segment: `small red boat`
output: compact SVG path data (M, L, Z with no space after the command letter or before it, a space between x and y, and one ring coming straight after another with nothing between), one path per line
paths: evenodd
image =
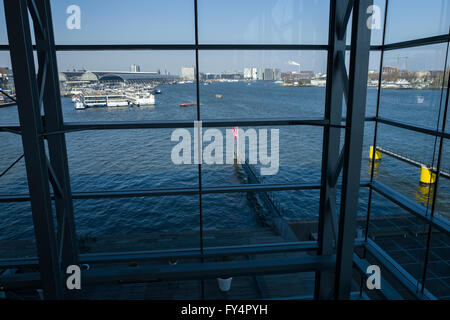
M198 104L194 103L181 103L180 106L181 107L195 106Z

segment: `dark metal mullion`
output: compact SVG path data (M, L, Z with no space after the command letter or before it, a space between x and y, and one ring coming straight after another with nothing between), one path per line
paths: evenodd
M376 153L377 140L378 128L378 119L380 108L380 104L382 85L381 87L382 77L382 72L384 61L384 50L381 50L379 71L378 84L377 100L375 120L374 127L373 148L373 152ZM371 186L369 189L368 203L366 220L365 233L365 241L367 242L368 238L370 217L372 200L372 195L373 191ZM388 14L389 0L385 0L385 8L383 28L382 43L383 47L385 43L386 32L387 18ZM371 168L370 183L374 182L374 173L376 158L374 154L372 156ZM366 248L364 248L363 257L366 258Z
M370 164L371 168L370 181L367 209L365 228L365 242L368 242L371 209L373 192L371 184L373 183L376 158L375 154L376 152L377 141L378 127L378 119L380 107L380 102L382 86L381 87L382 79L382 73L384 61L384 50L385 49L381 49L380 57L380 61L378 83L377 99L376 112L374 124L373 150L374 154L372 154L372 160ZM383 26L382 42L381 44L383 48L385 43L386 33L387 20L388 14L389 0L385 0L385 8ZM366 258L367 250L364 245L362 256L364 258ZM363 287L363 277L361 277L360 292L362 295Z
M360 175L364 129L364 122L366 106L367 84L371 31L366 24L368 16L367 9L373 2L372 0L354 0L351 42L348 103L347 108L344 150L344 161L342 181L341 204L339 222L339 230L336 256L335 299L350 299L354 244L360 184Z
M434 192L432 197L431 210L430 214L432 219L434 216L436 203L436 199L438 191L440 171L443 149L443 138L440 138L438 156L436 168L436 179L434 184L430 188L430 193L432 188L434 188ZM422 282L422 286L421 291L423 295L424 292L428 265L429 257L429 252L431 244L432 225L430 223L428 230L426 249ZM447 91L442 124L442 132L445 132L446 128L446 125L448 109L450 90L450 70L448 74L447 87ZM445 72L447 68L449 51L450 41L447 44L446 57L445 62L444 69L443 86L445 83ZM438 120L437 130L439 130L439 118ZM449 33L450 36L450 30ZM434 158L434 152L433 155Z
M37 249L39 260L40 276L45 299L59 299L63 297L62 286L62 273L58 263L56 238L54 228L48 176L46 164L44 141L38 136L42 129L37 82L34 63L29 21L26 0L4 0L5 12L11 59L16 85L16 93L19 117L22 130L22 140L25 158L25 162L28 179L28 185L31 197L31 203Z
M202 198L202 167L201 165L203 157L201 145L202 143L202 132L201 127L194 128L194 131L198 129L198 137L197 146L199 154L198 157L198 173L199 201L200 244L201 262L204 263L204 254L203 231L203 221ZM194 7L195 29L195 64L196 87L197 117L197 121L201 123L200 106L200 88L199 73L199 51L198 28L198 5L197 0L194 0ZM204 281L202 278L201 283L201 295L202 301L205 297L205 292Z

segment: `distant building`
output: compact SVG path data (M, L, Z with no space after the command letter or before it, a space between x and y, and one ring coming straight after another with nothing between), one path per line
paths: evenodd
M264 71L263 81L264 80L269 81L274 80L274 74L273 69L269 68L265 68Z
M257 79L255 80L264 80L264 69L262 68L258 68L257 71Z
M298 75L298 79L303 80L311 80L313 78L314 74L314 72L312 71L301 71Z
M243 72L244 79L250 79L254 78L252 76L252 68L244 68L244 74Z
M252 78L253 80L257 80L258 78L258 69L255 67L253 67L251 71L252 73Z
M115 83L119 82L136 83L143 83L156 81L159 82L170 82L175 80L179 77L168 75L162 75L155 72L142 72L120 71L87 71L82 70L78 71L59 72L59 81L63 83L72 84L92 83L103 82Z
M432 78L433 77L442 77L444 75L444 71L440 70L433 70L429 71L429 72Z
M325 87L326 85L326 79L322 79L321 78L317 79L311 79L310 84L313 86Z
M191 66L187 67L182 67L181 70L181 79L187 81L193 81L195 78L195 67Z
M242 79L244 78L244 74L239 72L224 72L221 74L221 78L224 79L232 79L237 80Z
M394 73L398 73L399 72L399 68L398 67L390 66L385 66L382 68L382 72L385 73L390 74Z
M429 76L432 74L428 71L417 71L419 72L415 72L415 77L418 78L424 78Z
M200 75L204 75L202 77L203 80L213 80L217 78L217 75L212 73L205 73Z
M132 66L131 64L130 71L133 72L140 72L140 66L138 65L133 64Z
M281 70L279 68L275 68L273 72L273 76L275 81L281 80Z

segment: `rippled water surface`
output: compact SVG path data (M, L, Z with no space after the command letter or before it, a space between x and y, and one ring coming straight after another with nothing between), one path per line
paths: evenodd
M66 135L72 188L73 192L112 190L133 190L157 188L196 187L199 182L197 165L174 165L171 160L171 149L177 143L171 141L172 129L147 129L143 130L109 130L74 132ZM81 235L100 235L199 230L199 195L140 198L74 200L77 233ZM292 117L322 117L324 112L325 88L309 87L295 88L264 82L249 84L241 82L200 85L202 119L236 119ZM160 120L195 120L197 107L180 108L179 103L195 101L195 84L161 85L162 94L156 96L157 104L152 107L130 108L103 108L75 110L69 97L62 100L65 122ZM280 166L278 174L263 178L266 183L320 182L323 128L307 126L280 127ZM206 229L261 228L260 215L266 210L259 200L244 193L203 195L202 200L204 225ZM384 90L381 96L380 116L435 128L441 99L441 92L437 90L424 91L406 90L402 91ZM427 206L429 189L419 185L419 169L384 155L382 161L376 166L375 177L414 201ZM433 155L435 139L429 136L387 126L379 125L378 145L427 163L437 162L437 152ZM0 203L0 238L26 239L34 237L29 203ZM290 219L313 218L318 216L319 191L287 191L275 193L274 197L284 216ZM247 183L244 171L231 165L202 165L202 182L204 186L239 184ZM0 179L0 194L23 194L28 192L24 163L22 159L13 169ZM20 136L8 133L0 133L0 171L9 166L22 152ZM369 148L373 140L374 122L367 122L365 128L361 180L370 180ZM435 207L440 215L448 215L450 206L450 182L441 178ZM397 207L380 197L374 197L374 215L399 212ZM16 106L0 109L0 123L17 123ZM375 115L377 90L368 88L367 116ZM361 189L360 214L366 214L368 192ZM443 168L450 168L448 146L444 144ZM223 99L216 98L216 94L223 94Z

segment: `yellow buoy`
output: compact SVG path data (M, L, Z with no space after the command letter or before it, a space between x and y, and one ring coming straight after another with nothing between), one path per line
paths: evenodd
M376 150L374 154L374 147L372 146L370 146L370 154L369 156L370 160L374 160L373 159L375 153L375 161L377 161L381 159L381 152L377 150Z
M421 168L420 179L420 183L425 184L434 184L436 179L436 174L432 172L432 170L425 166L422 166Z

